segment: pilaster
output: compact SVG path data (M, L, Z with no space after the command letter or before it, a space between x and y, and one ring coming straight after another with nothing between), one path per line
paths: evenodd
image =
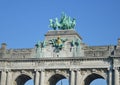
M112 69L108 69L108 74L107 83L108 85L112 85Z
M37 69L35 72L35 83L34 81L35 85L39 85L39 75L40 75L38 71Z
M80 73L80 69L77 69L76 71L76 75L75 79L76 85L80 85L80 80L81 74Z
M6 85L6 70L2 70L1 73L1 84L0 85Z
M70 69L70 85L75 85L75 73L74 69Z
M116 67L114 70L114 85L119 85L119 68Z
M7 85L12 85L12 75L11 70L7 70Z
M45 70L43 69L41 69L40 74L41 74L40 77L40 85L44 85L45 74Z

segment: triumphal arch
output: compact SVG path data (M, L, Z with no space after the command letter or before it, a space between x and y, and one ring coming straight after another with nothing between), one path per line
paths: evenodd
M117 45L97 46L90 46L84 43L83 44L82 37L73 29L75 25L75 19L70 19L72 18L65 16L67 15L62 15L62 17L60 21L56 18L55 20L50 19L50 26L55 30L51 30L46 33L44 41L41 41L36 43L34 48L14 49L7 49L6 44L7 43L2 43L0 50L0 85L24 85L27 80L32 79L34 80L34 85L56 85L57 82L62 79L68 79L70 85L90 85L91 82L96 79L101 78L106 80L107 81L107 85L120 85L120 39L118 39L118 43Z

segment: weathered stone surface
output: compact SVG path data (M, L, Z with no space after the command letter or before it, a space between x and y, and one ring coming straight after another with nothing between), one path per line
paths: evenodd
M0 49L0 85L8 85L9 83L12 85L24 85L25 82L30 79L33 79L35 84L36 85L40 84L41 85L52 85L52 83L56 84L60 79L64 79L65 78L69 80L70 85L89 85L89 83L95 79L100 78L102 78L106 80L108 85L113 85L120 84L120 51L119 44L115 46L108 45L106 46L89 46L82 42L82 38L73 30L65 30L63 31L49 31L45 36L45 46L41 46L39 50L35 47L36 48L18 49L7 49L6 47L2 46ZM62 47L59 52L53 51L56 49L48 42L52 39L56 39L59 35L61 39L67 39L67 41L63 43L64 45L63 49ZM78 39L80 43L77 43ZM7 77L10 76L10 78ZM22 82L21 84L19 83Z

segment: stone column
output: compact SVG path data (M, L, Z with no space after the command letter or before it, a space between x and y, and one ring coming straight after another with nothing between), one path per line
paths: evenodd
M7 85L12 85L12 75L10 70L8 70L7 75Z
M43 70L41 70L40 81L40 85L44 85L45 71Z
M38 71L39 70L36 70L35 77L35 85L39 85L39 75L40 75Z
M1 74L1 84L0 85L6 85L6 71L2 71Z
M108 84L108 85L112 85L112 70L110 68L108 71L108 82L107 80Z
M70 79L70 85L75 85L75 74L74 70L71 70Z
M114 85L119 85L119 73L118 68L115 68L114 71Z
M76 74L75 81L76 85L80 85L80 73L78 69L76 72Z

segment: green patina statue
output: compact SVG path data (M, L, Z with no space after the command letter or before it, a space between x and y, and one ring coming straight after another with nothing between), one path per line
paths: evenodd
M46 42L45 41L41 42L39 40L35 46L36 46L36 56L37 58L42 57L43 57L43 54L42 49L46 46Z
M68 41L66 40L68 39L61 39L59 35L57 38L58 39L54 39L50 40L50 44L52 44L52 47L55 47L54 52L59 52L61 49L62 51L62 49L64 46L64 42Z
M74 18L72 19L64 13L63 12L60 20L59 22L58 18L48 20L50 21L50 25L49 26L55 30L59 29L57 30L63 30L74 29L74 28L76 24L76 20Z
M71 41L71 45L72 47L76 46L80 46L80 40L78 38L77 40L73 40Z
M44 48L46 45L45 41L41 42L40 41L36 43L38 44L34 45L38 48Z

